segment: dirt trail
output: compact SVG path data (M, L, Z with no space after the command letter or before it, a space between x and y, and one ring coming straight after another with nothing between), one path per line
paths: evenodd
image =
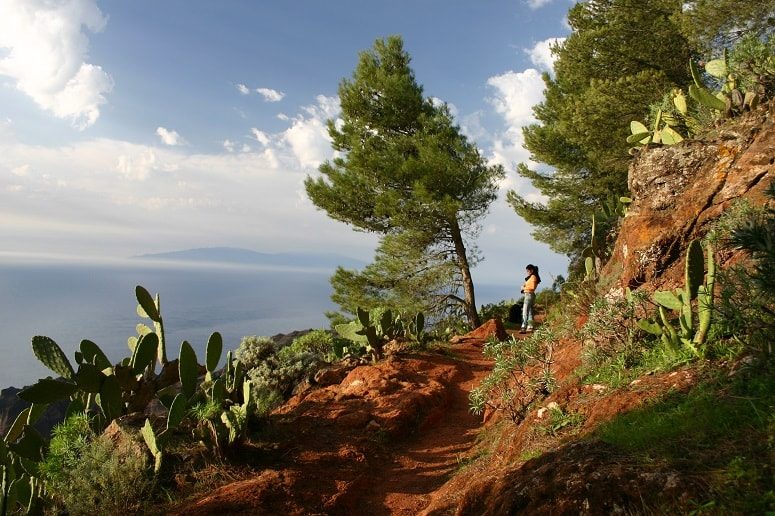
M483 358L480 346L469 343L455 348L459 368L448 404L435 420L425 423L416 434L399 445L394 451L391 457L370 475L369 492L364 494L358 505L366 513L376 515L417 515L428 505L432 494L444 484L460 465L460 460L473 445L482 423L482 417L474 415L469 410L469 392L492 370L492 364Z
M433 495L455 472L475 441L483 419L470 413L468 395L492 369L492 363L482 356L482 338L468 338L451 348L451 355L432 353L396 355L376 364L355 367L340 382L299 393L274 414L262 437L272 453L262 453L249 463L256 469L253 476L223 486L195 500L189 500L169 510L169 514L201 515L208 514L324 514L419 515L429 504Z

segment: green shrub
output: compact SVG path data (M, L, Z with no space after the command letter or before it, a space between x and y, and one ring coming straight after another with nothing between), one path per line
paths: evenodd
M297 353L290 347L286 347L268 358L257 367L248 370L247 374L253 385L253 391L258 399L273 391L278 393L285 398L289 397L296 385L308 375L320 359L316 354L307 352Z
M143 447L124 440L116 444L107 436L97 435L91 430L87 417L83 415L74 415L54 429L49 451L40 467L49 494L56 505L63 508L70 514L107 514L115 512L142 512L145 501L152 488L147 460Z
M516 304L516 300L502 300L501 302L482 305L479 314L482 321L486 321L490 319L497 318L501 319L504 322L508 321L509 315L509 311L512 305Z
M732 338L751 351L773 356L775 337L775 237L775 209L753 206L747 202L738 202L720 218L709 236L727 247L727 252L735 249L745 251L748 255L748 263L741 263L720 272L720 282L722 287L717 309L721 337ZM775 181L769 185L766 194L775 201Z
M290 347L297 353L306 352L314 353L330 361L333 357L335 353L335 338L330 332L323 329L315 329L304 335L296 338L292 343Z
M236 351L236 357L243 365L248 370L257 367L276 352L276 347L274 342L270 337L260 336L246 336L242 338L239 348Z
M555 380L551 371L552 355L557 336L549 325L542 325L529 337L523 340L510 339L502 342L495 341L487 343L484 349L485 356L494 360L493 370L470 395L471 410L480 415L487 407L497 411L501 411L515 423L519 423L525 416L530 406L550 393L555 387Z
M548 420L547 424L537 427L537 431L545 435L556 436L566 430L576 433L586 418L581 413L569 411L567 412L558 406L554 406L548 409Z
M622 298L610 300L602 297L598 298L592 303L587 320L580 332L580 337L584 345L585 353L590 357L594 356L597 362L605 361L617 355L623 355L627 364L632 365L642 350L644 333L637 325L637 314L644 314L647 297L646 293L634 292L630 298Z

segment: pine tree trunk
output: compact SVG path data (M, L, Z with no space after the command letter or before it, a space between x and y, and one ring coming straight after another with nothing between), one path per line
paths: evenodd
M451 220L451 234L455 249L458 264L462 276L464 292L465 310L468 321L472 328L476 328L480 326L481 322L476 307L474 286L470 271L470 268L460 228L457 219Z

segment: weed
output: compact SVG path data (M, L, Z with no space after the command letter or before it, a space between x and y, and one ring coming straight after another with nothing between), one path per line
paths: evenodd
M583 415L577 412L565 412L560 406L553 406L548 411L549 420L547 424L539 426L535 429L539 432L545 435L557 436L561 431L578 429L583 423L585 419Z
M543 456L543 451L535 449L533 450L527 450L522 452L519 456L519 460L524 462Z

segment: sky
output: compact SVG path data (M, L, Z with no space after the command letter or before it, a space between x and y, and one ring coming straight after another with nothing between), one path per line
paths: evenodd
M376 39L400 34L424 94L448 103L462 130L479 148L489 162L505 165L507 176L476 241L482 261L474 271L474 280L489 283L518 283L527 263L539 264L544 280L566 272L567 260L531 238L531 228L504 201L508 189L540 202L541 196L515 172L517 163L530 163L520 128L535 121L531 108L542 100L544 85L540 75L552 70L551 46L569 34L566 16L571 0L351 0L274 2L253 0L0 0L0 257L101 258L115 258L201 247L240 247L262 252L327 252L370 261L378 238L329 219L306 198L302 182L333 154L324 124L339 116L338 84L353 73L360 52L371 48Z

